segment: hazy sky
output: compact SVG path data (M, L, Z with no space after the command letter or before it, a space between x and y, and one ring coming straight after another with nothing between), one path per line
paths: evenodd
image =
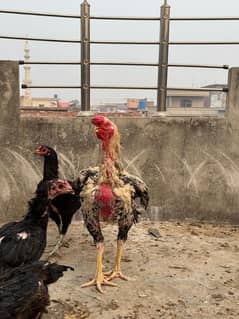
M52 18L1 14L0 25L1 35L8 35L55 38L80 40L80 19L74 19ZM207 22L198 21L192 22L172 21L170 25L170 41L239 41L239 21ZM105 21L91 20L91 40L159 41L159 22L125 21ZM228 46L171 46L169 53L169 63L202 64L227 64L231 66L239 66L239 45L230 45ZM110 85L155 86L157 82L157 68L145 67L91 66L91 85ZM167 0L171 8L171 17L202 16L239 16L239 0ZM163 0L91 0L91 15L132 16L159 16ZM158 62L158 46L120 45L91 45L91 61L117 61ZM169 68L168 86L181 87L198 87L209 84L227 82L227 71L210 69L195 69ZM82 1L74 0L44 0L38 1L0 0L0 9L73 14L80 14L80 5ZM52 85L56 84L76 85L80 84L80 66L31 66L32 84L47 84ZM30 41L31 60L76 61L80 60L80 44L71 44ZM92 90L91 97L92 103L117 101L124 102L127 97L135 97L156 99L156 91L132 91ZM0 59L15 60L23 59L24 51L24 41L0 39ZM46 90L34 89L33 96L53 96L56 92L62 100L80 99L80 90L54 89ZM23 67L21 67L21 79L23 79Z

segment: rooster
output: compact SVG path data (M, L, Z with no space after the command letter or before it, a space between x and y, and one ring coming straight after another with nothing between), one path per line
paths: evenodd
M63 276L63 273L69 269L75 270L71 267L54 263L51 264L43 261L36 261L26 265L22 265L7 272L0 276L0 319L37 319L41 318L43 313L47 312L46 308L50 303L50 298L48 292L48 285L57 281L61 277Z
M20 221L7 223L0 228L0 274L7 270L17 267L24 264L30 263L40 258L46 246L46 235L48 220L47 208L51 200L57 197L56 196L67 193L72 192L72 188L68 182L63 180L56 180L52 181L47 181L41 184L41 185L37 190L36 195L28 204L28 211L24 218Z
M65 235L72 220L74 214L80 207L80 198L73 192L70 192L54 198L48 208L49 217L56 223L60 235L53 249L50 253L48 257L52 256L60 248L63 243ZM40 145L35 151L36 154L44 158L43 171L43 176L42 180L38 184L37 189L45 182L54 179L58 179L59 175L58 168L58 158L57 154L55 150L49 146L45 145ZM73 182L68 181L70 185Z
M86 169L81 171L74 187L76 194L78 191L81 201L81 209L86 227L96 243L97 253L96 273L95 278L91 281L82 285L81 287L95 286L99 292L103 293L102 285L117 286L111 280L118 277L125 280L129 279L121 272L121 261L123 250L123 246L127 239L128 233L133 224L137 222L139 216L142 211L147 209L149 198L147 186L142 180L135 176L130 175L125 171L121 160L120 147L120 137L117 126L104 116L98 115L92 118L92 124L96 127L95 131L97 136L102 142L102 160L100 166L92 169ZM117 222L119 227L117 239L117 250L116 257L113 269L107 273L103 273L104 238L101 229L100 220L111 222Z

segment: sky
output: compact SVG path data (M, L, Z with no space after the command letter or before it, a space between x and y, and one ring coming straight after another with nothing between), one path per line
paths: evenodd
M80 19L71 19L5 14L1 14L0 25L1 35L80 40ZM170 21L170 41L239 41L239 21ZM154 41L159 41L159 21L113 21L91 20L91 40ZM171 46L169 50L169 63L196 64L209 64L239 66L239 45L216 46L182 46ZM91 85L157 86L157 68L147 67L91 66ZM239 17L239 0L234 0L168 0L171 10L171 17L208 17L225 17L230 16ZM160 15L160 8L164 0L89 0L91 15L98 16L136 16L155 17ZM155 46L126 45L91 45L91 61L146 62L158 63L159 48ZM221 83L227 83L228 70L214 69L169 68L168 87L199 87L210 84ZM38 1L0 0L0 10L13 10L69 14L80 15L80 5L82 1L76 0L44 0ZM80 85L80 66L57 66L31 65L32 85ZM72 44L29 41L31 61L80 61L80 44ZM91 104L118 102L125 102L128 97L145 98L156 101L156 91L136 90L91 90ZM0 39L0 60L24 60L24 41ZM80 100L80 89L33 89L32 96L52 97L56 93L62 101L68 101L74 99ZM20 80L22 84L25 71L21 65L20 70Z

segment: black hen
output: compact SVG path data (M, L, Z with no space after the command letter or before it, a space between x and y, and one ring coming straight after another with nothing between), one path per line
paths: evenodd
M49 256L55 253L61 246L63 242L64 237L72 220L74 214L80 207L80 198L72 192L70 193L58 196L52 201L48 209L49 213L49 217L55 222L57 226L59 231L60 237L52 251ZM39 155L44 157L43 174L43 179L38 185L37 189L41 189L41 185L44 181L53 179L58 177L58 158L57 154L55 150L49 146L41 145L36 149L35 153ZM69 181L70 185L72 183Z
M6 269L16 267L22 264L31 262L40 258L46 246L46 232L48 220L48 216L46 210L49 201L48 196L48 184L45 184L45 187L41 186L41 195L36 197L29 202L28 212L24 218L24 219L18 222L12 222L5 225L0 228L0 273Z
M5 273L4 275L0 276L0 319L39 319L46 310L46 308L50 303L50 298L48 292L48 285L57 281L61 277L63 276L64 271L69 269L74 270L73 268L68 266L55 264L56 263L51 264L43 261L36 261L30 264L21 266Z
M44 158L43 167L43 176L42 180L38 183L36 192L42 191L41 190L41 188L45 181L49 181L51 180L58 179L59 174L58 169L58 158L57 154L55 150L49 146L45 145L41 145L35 150L35 154L36 154L43 157ZM54 207L49 207L48 209L49 217L57 224L58 228L58 230L61 226L61 219L57 211Z
M65 181L57 180L59 181L44 182L38 190L36 197L29 201L29 206L28 211L24 218L20 221L6 224L0 228L0 274L6 270L37 260L40 258L46 246L46 235L48 220L47 207L51 199L53 199L59 194L72 191L71 185Z

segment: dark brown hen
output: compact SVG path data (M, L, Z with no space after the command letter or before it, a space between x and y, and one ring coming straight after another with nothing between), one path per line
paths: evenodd
M51 264L43 261L36 261L26 265L20 266L5 273L0 278L0 319L39 319L45 311L47 312L46 308L50 303L50 299L48 291L48 285L53 283L63 276L63 273L69 269L74 270L73 268L68 266L55 264L56 263Z

